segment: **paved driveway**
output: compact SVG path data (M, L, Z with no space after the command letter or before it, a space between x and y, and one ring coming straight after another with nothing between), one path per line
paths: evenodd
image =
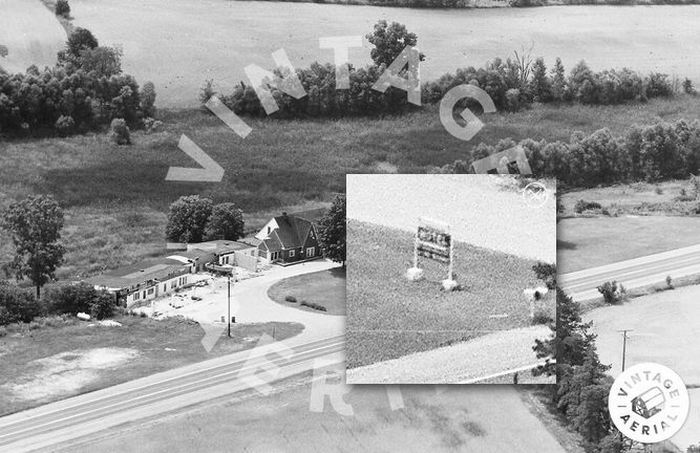
M231 287L231 315L236 317L236 323L295 322L302 323L306 327L301 334L286 341L290 345L299 344L343 334L345 329L345 317L328 315L285 306L272 301L267 294L268 289L274 284L289 277L331 269L339 265L326 260L317 260L285 267L275 265L260 276L233 283ZM194 288L184 293L187 297L182 301L185 305L177 310L169 309L169 314L179 314L193 319L205 325L220 325L222 329L227 325L220 320L222 316L227 317L227 279L223 277L215 277L213 283L207 286ZM171 300L178 302L178 298L165 298L156 302L154 310L163 312ZM198 295L203 301L191 302L190 295Z

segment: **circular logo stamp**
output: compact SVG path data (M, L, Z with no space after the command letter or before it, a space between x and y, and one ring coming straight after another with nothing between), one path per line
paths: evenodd
M643 443L655 443L670 439L683 425L689 412L689 396L684 383L676 373L665 366L653 363L642 363L628 368L616 378L609 394L608 404L611 420L621 433L630 439Z
M545 186L545 185L539 182L531 182L525 186L522 194L526 204L532 207L541 207L548 201L549 197L549 190Z

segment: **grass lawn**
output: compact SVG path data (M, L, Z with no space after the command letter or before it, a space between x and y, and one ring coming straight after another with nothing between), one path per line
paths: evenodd
M625 216L617 217L602 216L586 218L569 218L561 220L558 225L557 234L558 272L566 273L670 250L700 243L700 217L658 216L629 217Z
M286 306L290 306L308 311L331 315L346 315L346 273L344 268L334 268L334 269L291 277L274 284L268 291L268 296L276 302ZM302 301L318 304L326 308L325 312L300 305ZM286 295L296 297L297 303L289 302L285 300Z
M68 250L65 266L58 271L59 279L70 279L93 274L163 252L167 207L181 194L198 194L213 198L215 202L234 201L246 212L246 226L249 231L261 226L272 215L284 210L291 212L327 206L333 193L345 191L345 173L381 173L390 168L402 173L423 173L431 166L439 166L467 157L480 142L493 143L505 137L566 140L575 129L590 132L606 126L619 135L632 123L649 124L658 121L700 117L700 103L697 98L682 96L674 99L619 106L539 106L517 113L499 113L482 118L486 125L474 140L466 143L451 136L441 124L436 106L427 106L417 112L397 117L326 120L305 120L245 119L254 130L246 139L241 139L213 115L197 110L160 110L158 115L164 124L159 131L149 134L139 131L132 133L133 145L120 147L111 143L107 133L95 133L65 138L21 139L2 142L0 146L0 209L30 193L47 193L57 198L66 211L65 244ZM168 166L191 166L196 165L176 145L184 132L226 169L223 181L217 184L165 182ZM10 262L12 252L9 238L0 231L0 263Z
M406 270L412 266L413 248L413 234L406 232L352 220L348 221L348 282L347 286L346 359L347 367L351 368L400 357L409 353L423 351L482 335L491 331L507 329L529 325L529 307L522 293L524 288L540 284L531 269L535 262L498 252L461 243L455 243L455 267L456 279L465 289L461 291L447 292L441 291L440 280L446 277L447 267L425 259L420 262L427 278L418 282L408 282L405 277ZM550 311L553 316L553 298L545 298Z
M197 323L183 318L167 318L161 321L133 316L116 316L114 320L122 323L122 327L89 326L90 323L69 319L64 324L52 327L46 326L35 330L8 328L8 333L0 342L0 359L2 363L0 374L0 415L19 411L77 394L92 391L217 356L252 348L263 334L271 335L274 327L276 339L281 340L298 334L304 329L300 323L275 323L235 325L230 339L223 335L212 351L208 354L201 343L204 331Z

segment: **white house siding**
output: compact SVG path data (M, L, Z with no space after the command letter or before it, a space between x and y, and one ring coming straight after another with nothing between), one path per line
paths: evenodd
M241 267L249 271L253 272L257 271L258 258L254 252L251 256L251 253L246 254L240 253L236 253L236 265Z
M130 292L127 297L127 306L139 302L146 300L151 300L161 296L175 292L175 290L191 282L191 278L188 274L184 274L159 282L159 283L141 287L138 291Z
M269 234L273 231L279 227L274 218L272 218L255 236L255 238L262 241L263 240L268 237Z

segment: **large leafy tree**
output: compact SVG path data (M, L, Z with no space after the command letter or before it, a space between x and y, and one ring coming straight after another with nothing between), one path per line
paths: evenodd
M221 203L214 206L206 230L206 235L207 239L213 240L217 239L234 240L244 236L244 223L242 210L237 207L235 203L227 202L229 203Z
M97 48L99 44L98 41L92 33L87 29L78 27L69 35L66 45L67 52L77 57L80 55L81 51L88 49L93 49Z
M322 245L324 256L336 262L341 262L345 267L346 255L346 199L344 195L340 195L335 198L331 207L324 217L320 220L320 231L319 238Z
M408 31L405 25L393 21L390 26L386 20L380 20L374 26L373 32L366 35L367 40L375 46L371 51L371 58L377 66L383 65L388 66L398 57L406 46L416 47L418 39L417 35ZM424 60L424 55L420 54L420 59Z
M60 233L64 223L63 211L57 202L50 196L40 195L30 196L23 200L11 204L2 216L2 226L9 232L15 247L15 255L9 267L15 274L18 279L28 278L35 284L37 300L41 294L41 287L55 277L55 271L62 263L65 249L59 242L61 237Z
M206 226L212 214L213 207L212 200L208 198L202 198L198 195L192 195L181 197L170 205L166 230L166 236L168 240L177 242L190 243L200 242L204 239Z

